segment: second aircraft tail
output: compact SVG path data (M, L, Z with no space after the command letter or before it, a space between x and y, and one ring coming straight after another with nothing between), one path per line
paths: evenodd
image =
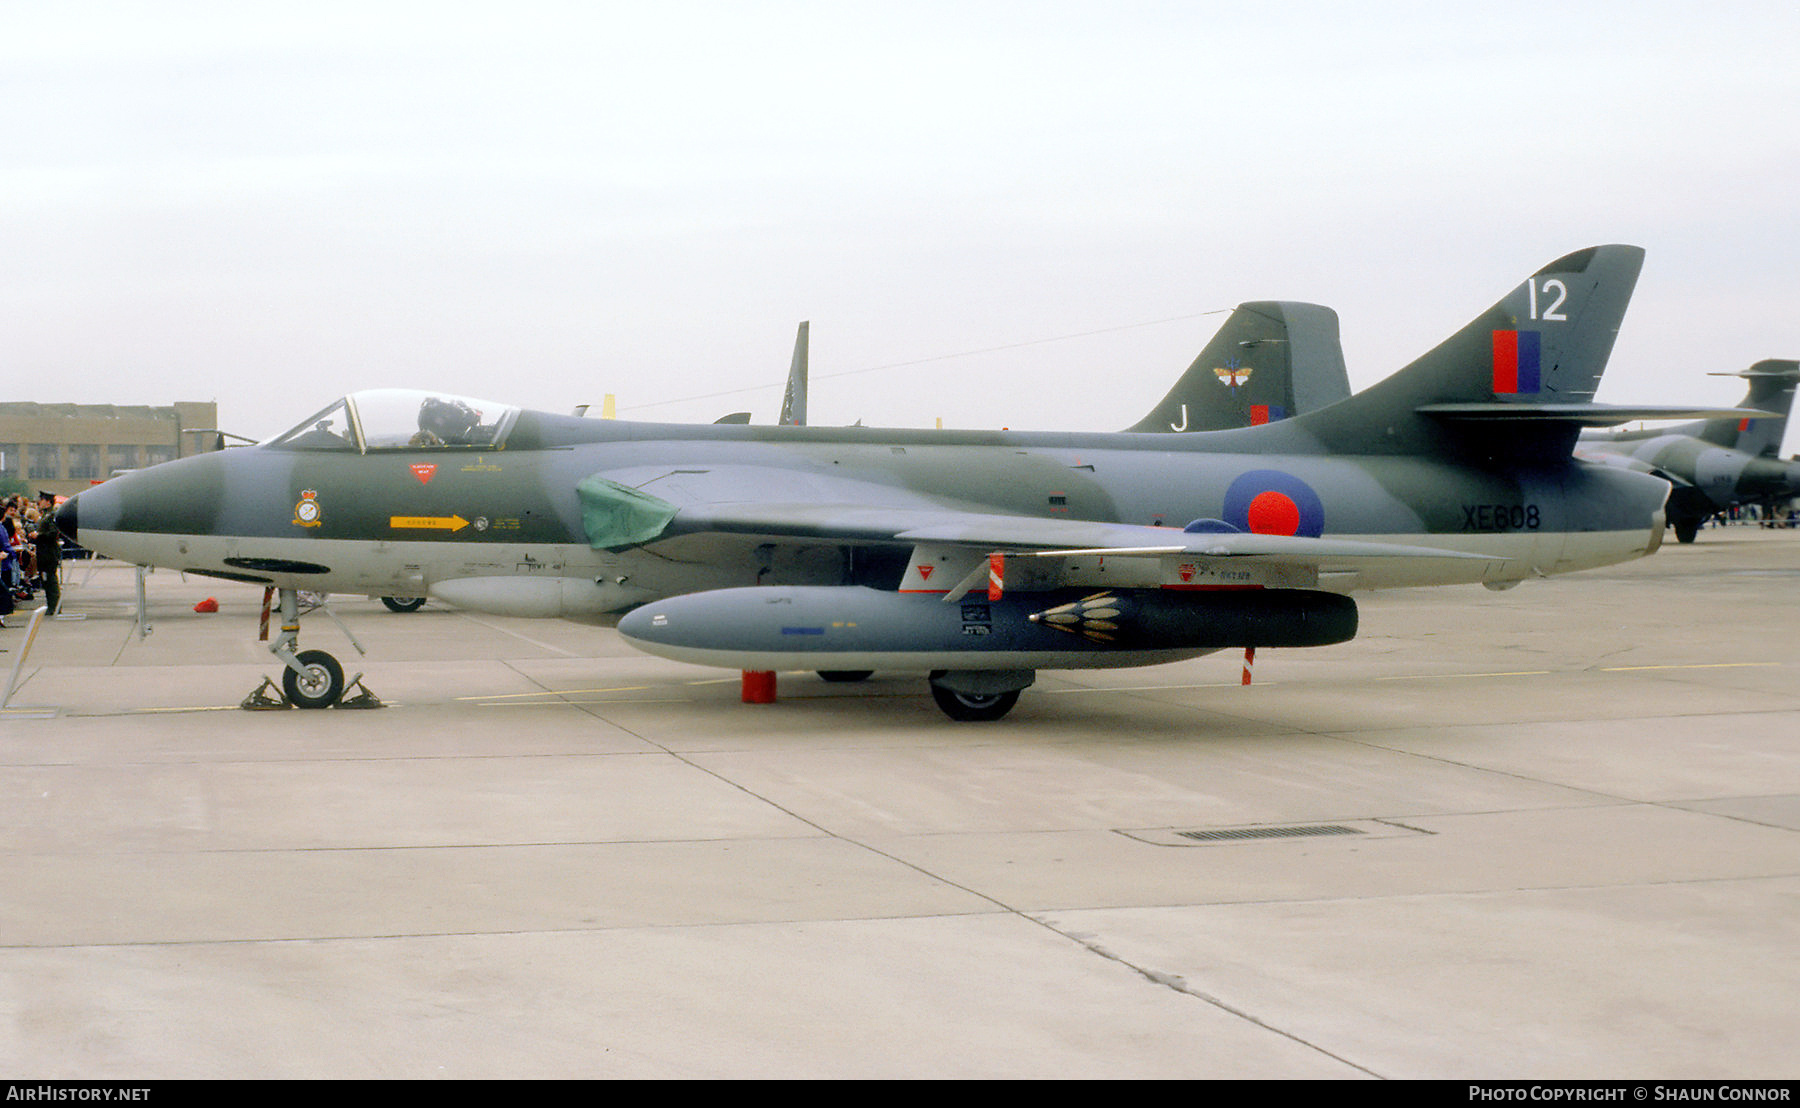
M1349 385L1339 338L1338 317L1331 308L1299 302L1256 301L1240 304L1166 396L1128 432L1176 432L1221 430L1274 422L1325 407L1349 395Z
M1800 377L1800 361L1767 359L1733 375L1749 379L1748 393L1738 407L1776 413L1770 417L1714 419L1706 421L1696 436L1713 445L1733 449L1755 456L1775 456L1779 452Z

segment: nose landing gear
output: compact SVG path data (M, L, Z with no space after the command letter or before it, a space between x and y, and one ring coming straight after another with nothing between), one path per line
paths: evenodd
M301 611L299 590L268 588L265 592L262 614L261 637L267 640L272 601L278 591L281 619L281 631L269 648L284 664L279 698L268 694L275 691L273 680L268 678L240 705L247 709L289 708L320 709L336 706L342 708L375 708L385 706L363 683L359 672L346 683L342 666L331 654L320 650L298 651ZM336 623L360 654L367 652L321 598L309 606L308 612L322 612ZM352 687L362 691L347 699L344 694Z

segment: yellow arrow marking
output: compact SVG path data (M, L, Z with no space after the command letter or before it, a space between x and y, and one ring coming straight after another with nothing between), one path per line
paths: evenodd
M470 523L458 515L448 517L417 517L395 516L390 517L390 527L396 529L421 529L459 531Z

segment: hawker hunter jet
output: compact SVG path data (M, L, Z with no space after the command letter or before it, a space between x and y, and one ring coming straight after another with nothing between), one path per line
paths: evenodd
M323 708L343 695L342 669L326 652L299 649L299 591L427 596L486 613L612 621L633 646L671 659L748 671L809 670L851 679L877 669L922 672L940 708L957 720L1004 716L1039 670L1148 665L1234 648L1319 646L1349 640L1357 630L1356 589L1471 583L1504 589L1526 578L1618 563L1658 548L1668 482L1628 469L1582 463L1571 454L1579 429L1636 417L1591 403L1643 261L1639 248L1613 245L1580 250L1546 266L1445 342L1373 388L1317 411L1242 429L1199 433L1062 433L591 421L438 394L383 389L348 395L262 446L183 459L117 478L74 497L58 519L84 546L120 559L262 585L280 596L283 689L294 704Z
M1800 462L1778 457L1800 374L1800 361L1762 360L1737 374L1719 374L1747 378L1750 386L1740 408L1754 411L1731 413L1699 422L1657 430L1643 430L1582 437L1577 452L1588 460L1640 469L1668 479L1674 487L1666 511L1679 542L1692 543L1706 519L1737 504L1760 503L1767 511L1800 495Z

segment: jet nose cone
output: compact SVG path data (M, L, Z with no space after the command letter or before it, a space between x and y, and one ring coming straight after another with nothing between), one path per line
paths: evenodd
M78 504L79 496L71 496L54 513L53 520L60 534L71 543L78 543Z

